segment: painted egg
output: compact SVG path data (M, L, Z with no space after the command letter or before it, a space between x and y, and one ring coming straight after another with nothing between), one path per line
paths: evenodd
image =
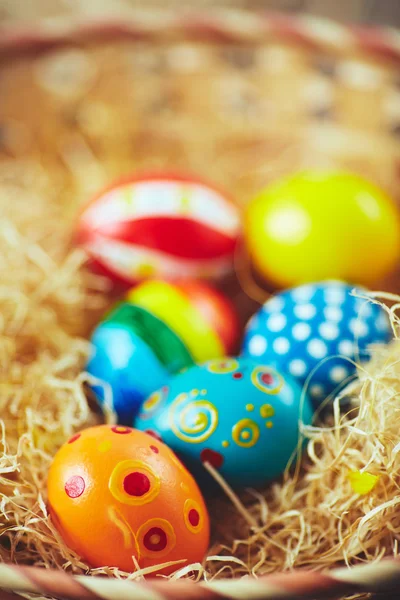
M182 281L173 283L160 280L153 280L144 283L132 289L127 295L127 301L137 306L144 308L156 316L166 324L179 336L191 353L195 361L200 362L213 358L225 355L235 351L240 332L238 317L232 303L220 292L208 284L190 280Z
M248 250L258 271L277 286L287 287L313 281L334 278L369 285L379 282L398 263L400 252L400 225L398 212L392 200L379 188L358 176L346 173L332 173L304 172L279 181L264 190L247 208L245 231Z
M168 380L170 375L167 366L163 364L149 343L144 341L137 329L136 321L144 316L145 323L143 328L149 327L160 328L160 323L149 318L147 314L141 314L127 304L121 304L111 316L114 320L107 320L99 325L95 330L91 339L93 349L91 357L86 367L87 372L96 379L91 382L91 387L101 404L109 402L111 407L117 414L119 423L129 424L143 401L154 389L165 384ZM166 327L162 337L164 349L165 340L171 339L174 349L185 365L185 359L189 365L193 362L178 338ZM156 346L161 349L161 344Z
M204 479L206 471L202 463L207 461L218 470L228 483L235 487L261 485L281 474L298 445L299 435L299 418L310 424L312 413L308 398L301 399L301 389L289 375L283 375L269 366L262 366L247 358L225 358L212 360L200 366L194 366L171 379L168 386L152 394L144 403L136 423L138 428L160 436L178 455L199 480Z
M92 389L102 404L109 398L117 414L119 423L130 425L141 404L153 391L166 384L170 376L197 362L224 355L235 348L239 337L239 326L236 313L230 301L208 284L189 281L175 284L154 280L142 284L128 293L126 297L127 302L119 304L95 330L92 337L93 353L86 368L89 374L102 382L98 385L93 382Z
M133 556L141 569L171 561L185 560L187 562L161 570L167 574L187 564L201 561L207 549L209 540L209 520L207 510L201 494L193 478L169 448L159 441L144 433L127 427L103 425L87 429L73 436L56 454L48 474L48 504L51 518L67 545L92 567L116 567L127 572L136 571Z
M356 368L352 361L358 362L369 357L368 345L388 342L393 335L388 318L385 312L380 306L365 299L367 293L364 289L356 288L354 293L361 294L363 298L352 295L353 287L338 281L328 281L300 286L277 295L265 303L255 316L251 318L247 327L243 347L243 354L263 363L276 365L280 369L287 371L303 386L307 379L307 390L314 402L321 402L332 392L339 389L342 384L348 382L350 377L355 374Z
M77 241L86 251L95 266L114 280L130 285L146 278L153 277L179 278L184 277L216 277L232 269L233 253L239 233L240 221L237 209L225 195L201 180L184 175L177 175L166 172L131 177L116 183L97 196L82 212L78 229Z

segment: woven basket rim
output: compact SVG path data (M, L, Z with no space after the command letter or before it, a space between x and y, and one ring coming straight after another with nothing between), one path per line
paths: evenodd
M59 570L0 563L0 598L3 590L47 595L52 597L76 600L187 600L218 600L255 598L262 600L325 600L327 596L337 598L360 593L379 593L398 594L400 582L400 557L383 559L379 562L364 565L334 569L324 573L299 569L289 572L273 574L255 579L248 578L195 583L186 579L177 580L155 579L137 582L131 580L109 579L98 576L72 575Z
M0 23L0 52L46 50L59 46L99 40L125 38L141 41L165 41L183 37L208 42L247 44L257 44L273 37L318 51L322 51L343 54L350 52L361 51L372 57L398 62L400 58L400 30L388 27L377 27L341 24L329 19L299 14L287 14L271 11L252 11L244 9L220 8L211 11L199 10L187 10L177 13L169 9L141 9L133 8L126 13L102 13L96 17L88 15L44 18L31 22L6 20Z
M310 49L342 54L357 50L377 59L400 62L400 30L339 24L329 19L264 11L260 12L229 8L210 11L198 10L187 10L178 14L168 9L131 9L128 14L103 14L94 18L90 16L39 19L35 22L3 21L0 25L0 53L16 53L51 49L84 42L118 39L122 38L148 42L173 40L182 37L198 41L243 44L257 44L272 37L282 39ZM400 558L390 558L368 565L333 570L326 574L301 570L254 579L228 580L194 585L190 580L177 581L153 580L144 584L93 577L71 575L63 571L10 564L0 564L0 597L3 589L69 598L138 599L159 600L175 598L181 600L189 596L194 600L206 597L211 600L221 598L263 598L272 600L278 596L284 600L325 598L328 590L339 595L362 592L398 590L400 583Z

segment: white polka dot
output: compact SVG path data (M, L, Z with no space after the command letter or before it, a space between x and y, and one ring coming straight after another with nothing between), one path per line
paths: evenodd
M308 302L313 296L315 292L315 286L305 285L297 288L293 290L291 294L293 299L297 302Z
M268 318L267 322L267 326L270 331L274 332L278 332L282 330L286 325L287 321L286 316L281 313L274 313Z
M324 358L327 354L327 348L325 344L322 340L318 339L313 339L307 344L307 349L311 357L318 359L320 359Z
M310 335L311 333L311 329L310 325L306 323L300 322L293 326L292 332L293 338L299 341L303 341L307 339Z
M324 396L325 395L325 391L323 386L319 384L315 384L311 386L310 385L309 392L311 396L319 398Z
M357 300L356 298L355 309L356 313L363 318L366 319L372 316L373 312L373 304L363 299L358 298Z
M300 319L312 319L316 314L316 308L314 305L310 304L299 304L294 307L294 312L296 316Z
M289 370L292 375L296 377L303 376L305 373L307 369L307 365L306 364L303 360L299 359L295 359L290 362L289 366Z
M339 329L335 323L323 322L319 327L319 331L321 336L326 340L334 340L338 338L339 334Z
M267 312L280 312L284 308L285 302L283 298L279 296L277 296L272 298L264 304L264 310Z
M290 347L290 344L288 339L283 337L278 337L273 343L273 347L274 351L278 354L285 354L289 351Z
M347 357L353 357L354 353L354 343L350 340L344 339L339 343L338 350L340 355L343 355Z
M381 332L386 332L390 330L391 328L390 322L388 317L385 312L384 313L382 309L378 317L375 322L376 328Z
M342 382L348 377L349 373L347 368L343 366L336 366L331 369L329 373L329 376L332 382L336 383L340 383Z
M248 349L251 355L256 356L260 356L266 351L267 347L267 341L262 335L256 334L251 338L249 343L248 345Z
M341 309L337 306L327 306L324 310L324 315L327 320L334 321L340 321L343 317L343 313Z
M369 329L366 323L358 318L355 318L350 321L349 326L350 331L357 337L364 337L368 335L369 331Z
M343 304L346 299L346 288L343 286L333 286L327 288L324 293L324 298L328 304Z

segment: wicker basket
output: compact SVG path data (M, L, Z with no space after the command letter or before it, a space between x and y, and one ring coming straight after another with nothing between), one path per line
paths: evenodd
M238 203L244 203L273 177L306 166L336 166L367 174L399 199L400 179L400 32L345 27L309 18L248 13L229 10L203 14L139 13L84 22L51 20L39 23L34 29L27 25L2 25L0 29L0 187L16 181L31 194L37 194L72 224L79 206L92 192L111 179L141 167L173 166L200 173L233 191ZM400 568L394 559L377 566L335 571L329 576L305 573L255 580L194 585L188 581L144 584L82 578L25 567L0 565L0 587L67 598L287 598L316 598L349 593L390 590L400 583ZM239 296L244 319L253 308ZM396 288L397 277L386 284Z

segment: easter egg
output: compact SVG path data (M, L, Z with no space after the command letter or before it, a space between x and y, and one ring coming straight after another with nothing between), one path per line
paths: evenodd
M239 327L237 315L230 301L208 284L189 281L174 284L156 280L139 285L127 294L126 301L118 305L95 330L92 336L93 353L86 368L87 372L103 383L92 382L91 387L102 405L110 398L113 408L117 413L119 423L130 425L141 404L151 392L166 384L170 376L197 362L224 355L235 348L239 335Z
M387 315L381 306L370 302L364 297L369 294L363 289L353 287L339 281L328 281L295 287L279 294L268 301L248 323L243 345L243 355L266 364L273 364L291 374L303 386L307 380L307 391L315 402L320 402L355 374L356 368L353 361L358 363L369 358L368 348L371 344L384 343L390 340L393 335ZM363 298L352 295L353 288L356 294L364 296Z
M91 381L91 387L101 404L109 402L110 406L118 415L118 422L126 424L131 423L133 417L143 401L154 389L165 384L168 380L170 375L167 367L159 358L152 348L135 329L134 325L138 315L129 305L123 303L113 315L115 319L101 323L95 330L91 339L93 350L85 370L97 380ZM118 321L118 316L129 319L133 325ZM193 364L190 356L186 353L187 364ZM179 340L173 337L173 341L179 346ZM164 333L168 336L171 332L167 329Z
M208 284L190 280L172 283L160 280L153 280L144 283L128 292L127 297L128 301L149 311L165 323L182 339L196 361L200 362L212 358L226 355L234 350L238 339L240 329L237 315L231 302L220 292Z
M285 287L330 278L371 285L381 280L398 262L400 251L400 229L398 212L394 204L384 191L358 176L347 173L322 173L309 171L297 174L277 182L265 189L248 207L246 215L245 234L248 250L257 270L276 286Z
M207 472L201 463L207 462L217 469L230 485L237 487L261 485L281 474L298 445L300 417L306 424L311 422L312 413L308 398L301 399L301 389L291 376L282 374L269 366L263 366L247 358L225 358L194 366L170 379L168 386L152 394L144 403L135 424L138 429L154 433L172 448L200 481Z
M201 180L190 176L164 172L129 177L113 184L93 199L81 213L77 234L77 241L86 251L95 267L113 279L129 285L150 277L196 277L213 278L231 270L233 253L239 233L240 221L237 209L227 196Z
M202 496L193 478L169 448L159 441L144 433L127 427L103 425L87 429L75 435L58 451L51 465L48 477L48 507L53 522L67 545L92 567L116 567L127 572L136 571L132 555L141 569L170 561L185 560L182 564L162 569L162 573L169 573L186 564L201 561L207 549L209 540L209 518Z

